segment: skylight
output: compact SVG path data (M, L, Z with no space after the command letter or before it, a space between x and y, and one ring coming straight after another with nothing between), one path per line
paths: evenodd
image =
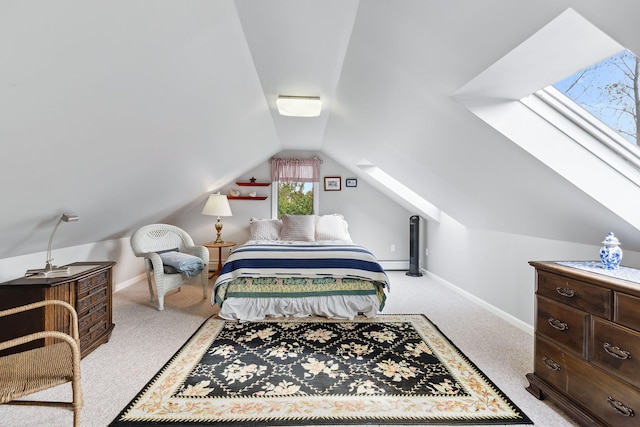
M631 143L637 146L639 129L638 122L637 106L640 101L639 94L639 69L640 63L638 57L629 50L624 50L589 67L583 69L553 85L558 90L619 134Z
M640 201L624 195L636 194L640 188L640 151L636 145L631 143L555 88L553 84L599 61L620 54L625 48L572 9L568 9L466 84L454 94L456 100L489 125L612 212L640 230Z

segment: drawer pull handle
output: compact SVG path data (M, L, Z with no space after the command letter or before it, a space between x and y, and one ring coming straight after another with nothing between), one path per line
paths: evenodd
M574 297L578 293L574 290L566 287L556 287L556 292L562 296L570 298Z
M554 328L561 331L565 331L565 330L569 329L568 324L561 321L552 317L548 318L548 323Z
M629 417L633 417L634 415L634 411L630 408L626 407L623 403L617 400L616 400L609 396L607 399L608 404L617 412L622 415Z
M612 346L607 342L605 342L603 346L605 351L611 356L618 359L630 359L631 357L630 352L625 350L620 349L620 347L616 346Z
M551 370L558 371L561 369L561 366L555 362L551 359L546 358L548 357L543 356L542 359L543 362L547 368Z

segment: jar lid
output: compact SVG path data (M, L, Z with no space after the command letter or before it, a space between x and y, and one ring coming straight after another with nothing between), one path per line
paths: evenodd
M613 232L610 232L606 237L601 243L605 244L606 245L620 245L620 243L616 237L615 237Z

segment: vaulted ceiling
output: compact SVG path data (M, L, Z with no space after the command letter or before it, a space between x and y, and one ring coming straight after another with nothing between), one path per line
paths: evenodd
M603 225L623 236L627 248L640 250L638 231L475 116L452 97L456 91L570 7L626 47L640 53L640 3L635 0L193 0L57 0L0 0L0 139L2 146L3 207L0 217L0 259L40 251L61 211L81 214L83 219L59 237L59 247L128 236L138 225L166 219L284 149L322 152L358 175L357 164L366 159L466 226L572 242L593 243L602 237ZM280 117L274 108L277 95L320 95L324 107L320 117L311 119Z

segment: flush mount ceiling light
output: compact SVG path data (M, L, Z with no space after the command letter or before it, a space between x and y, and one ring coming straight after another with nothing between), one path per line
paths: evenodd
M276 102L279 114L284 116L299 117L316 117L320 115L321 109L321 101L319 97L303 96L279 96Z

